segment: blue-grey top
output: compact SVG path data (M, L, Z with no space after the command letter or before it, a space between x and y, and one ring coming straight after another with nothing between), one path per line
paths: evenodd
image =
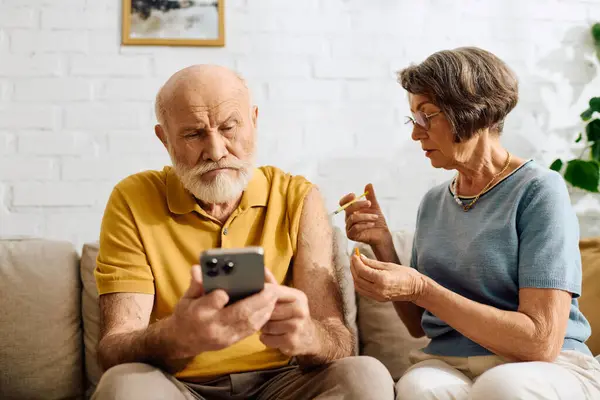
M419 209L411 262L411 266L446 288L469 299L504 310L517 311L519 303L519 288L551 288L564 290L573 294L563 350L578 350L592 355L584 343L591 334L590 325L578 308L577 299L580 295L582 278L578 220L572 207L566 185L562 177L556 172L540 166L530 160L482 195L471 210L466 212L456 203L448 182L435 187L424 196ZM422 325L426 335L432 339L424 351L429 354L464 357L492 354L488 350L467 338L426 310L422 318Z

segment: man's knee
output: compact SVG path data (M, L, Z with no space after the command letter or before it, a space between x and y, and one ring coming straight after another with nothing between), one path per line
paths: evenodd
M347 399L372 399L393 398L394 388L394 382L388 370L381 362L374 358L365 356L359 356L344 358L336 361L329 366L327 379L331 382L347 388L348 392Z
M141 399L149 399L178 398L185 399L181 389L160 370L150 365L141 363L129 363L117 365L109 369L103 374L91 400L115 399L113 400L128 399L134 400Z

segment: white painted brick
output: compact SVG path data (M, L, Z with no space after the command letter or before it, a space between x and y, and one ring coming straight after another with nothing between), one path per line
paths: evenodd
M76 248L80 249L84 242L93 242L98 240L103 212L88 210L65 212L56 212L51 208L44 216L47 237L56 239L67 238L70 240L79 242Z
M38 181L56 180L59 176L59 172L55 160L44 158L34 158L18 156L3 156L0 160L0 180L7 181L29 181L33 180Z
M199 64L215 64L230 68L234 68L235 64L235 58L230 55L223 49L211 49L201 48L192 50L184 48L178 51L171 49L161 50L159 54L153 59L155 73L159 78L165 80L179 70L192 65Z
M252 78L301 78L310 76L310 64L305 58L279 57L245 57L237 60L237 69L243 77Z
M152 158L124 156L113 156L109 157L92 159L63 159L61 178L65 181L94 181L101 180L118 181L129 175L150 169L160 169L163 165L154 161Z
M282 10L296 13L309 12L313 12L319 9L321 1L317 0L290 1L284 0L249 0L249 5L252 10ZM326 2L330 0L325 0Z
M9 51L9 44L8 35L2 30L0 30L0 56L4 53L8 53Z
M82 53L88 51L88 41L86 32L65 30L63 31L47 30L43 31L21 30L15 30L10 34L11 44L11 51L16 54L43 53Z
M61 78L57 79L45 78L36 78L34 79L21 79L15 80L14 87L14 97L16 101L37 102L72 101L83 101L91 99L91 82L83 79Z
M343 78L352 79L382 78L392 76L386 65L379 63L374 60L367 60L360 58L348 58L346 59L339 58L335 59L320 59L315 62L314 69L316 78L335 79L339 79Z
M51 106L10 105L3 107L0 104L0 129L3 128L26 129L31 128L54 129L57 125L59 120L57 111L55 107Z
M399 13L387 13L372 11L351 14L351 32L355 34L364 34L366 38L373 34L378 34L393 35L404 42L407 42L406 38L423 38L428 36L425 27L434 26L429 24L428 19L431 15L418 6L422 2L413 2L411 6ZM431 32L431 36L437 37L442 36L436 31Z
M299 18L297 13L291 12L286 12L276 17L280 25L279 30L290 33L301 33L305 34L326 33L330 33L341 34L345 32L351 32L351 19L349 15L344 13L326 13L321 12L315 13L307 13L301 14Z
M69 106L65 111L66 116L65 121L65 127L68 129L88 129L93 131L98 129L107 130L114 130L134 128L139 128L144 120L147 116L143 108L137 105L116 103L104 104L95 103L93 104L78 104Z
M95 30L93 31L89 31L88 35L89 44L89 48L92 49L95 55L107 53L116 54L118 53L121 46L121 33L117 30Z
M158 91L163 83L163 80L151 79L140 79L130 78L128 79L112 79L101 83L99 91L95 97L101 100L134 101L138 100L151 101L153 102Z
M18 55L3 55L0 64L0 76L23 77L58 76L61 74L62 68L61 58L57 55L34 55L30 56Z
M44 221L42 215L38 213L6 212L0 212L0 238L21 237L36 237L43 236L43 227Z
M0 79L0 102L4 101L8 101L12 93L12 84L6 79Z
M78 10L64 9L42 9L41 16L41 25L42 29L88 29L92 30L97 29L118 29L120 22L120 16L110 10L103 10L95 9L82 11Z
M123 56L106 56L73 56L71 59L71 66L70 71L72 75L79 76L94 76L135 77L148 75L149 69L149 61L146 57Z
M331 44L333 57L347 58L356 57L367 57L374 59L384 55L388 57L399 57L403 56L403 43L398 41L398 39L394 37L375 35L367 35L353 36L350 35L346 36L337 36L333 39Z
M93 205L96 200L98 184L94 182L66 182L44 183L35 183L15 183L13 187L13 196L12 205L17 207L34 206L80 206Z
M20 154L33 156L38 155L89 155L94 156L106 151L107 145L106 135L102 134L81 133L73 132L64 132L56 133L40 131L26 131L18 133L18 151Z
M111 155L123 155L138 154L152 155L153 159L157 156L164 156L164 162L168 161L167 151L160 140L155 136L154 132L148 132L145 134L141 134L137 132L131 132L124 131L120 132L115 132L108 135L108 146Z
M399 83L396 82L395 77L387 80L346 81L345 84L344 98L349 102L369 103L380 102L386 102L390 104L397 104L403 101L406 101L406 93ZM401 69L400 65L395 69Z
M279 20L281 16L271 12L266 12L263 10L260 12L236 12L230 13L227 17L227 29L236 34L250 32L254 33L259 32L276 32L281 30L281 24Z
M14 134L7 132L0 132L0 155L7 155L16 153L16 144L17 142Z
M37 22L37 15L36 10L32 8L14 7L9 7L3 6L0 15L0 26L3 28L33 28Z
M85 4L84 0L28 0L26 4L29 6L45 6L50 7L54 9L62 9L60 8L72 9L76 8L81 10ZM17 6L22 7L24 3L22 0L3 0L4 4L11 6Z
M320 35L304 35L280 33L274 35L262 33L247 35L251 43L252 54L262 54L260 55L273 54L303 56L311 55L316 56L329 54L329 46L327 41Z
M284 81L272 81L268 83L268 95L270 100L275 101L289 101L293 102L302 101L329 101L334 102L342 100L342 92L343 86L342 82L321 80L299 80L297 81L288 80Z

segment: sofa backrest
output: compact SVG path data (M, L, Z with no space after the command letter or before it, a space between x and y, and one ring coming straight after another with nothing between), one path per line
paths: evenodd
M67 242L35 239L0 240L0 399L68 399L82 398L84 390L80 294L81 288L79 273L79 257L72 244Z

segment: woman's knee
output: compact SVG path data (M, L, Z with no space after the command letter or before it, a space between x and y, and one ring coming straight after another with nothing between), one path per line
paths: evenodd
M400 379L396 385L396 400L436 400L455 399L460 400L468 398L469 390L471 386L471 381L462 373L448 364L440 360L433 359L420 362L409 369Z
M511 400L537 398L536 396L531 397L532 394L536 393L540 390L546 390L549 382L540 375L541 371L535 371L535 365L518 364L506 364L495 367L487 371L476 379L471 392L471 398L474 399L484 398L488 400ZM539 398L546 398L543 395Z

